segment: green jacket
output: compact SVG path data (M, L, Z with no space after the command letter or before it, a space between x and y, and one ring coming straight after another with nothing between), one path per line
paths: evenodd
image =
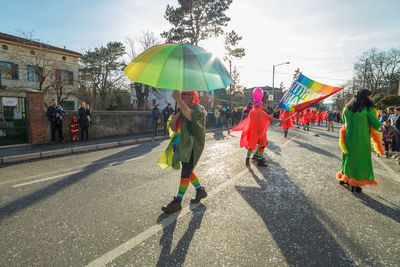
M180 139L173 156L172 162L172 166L176 166L176 163L181 162L189 163L192 152L193 152L193 168L196 166L204 148L205 140L205 118L204 109L201 105L197 104L191 108L191 121L185 118L182 124L181 129L181 134Z
M170 132L171 140L166 150L162 154L158 160L158 164L159 164L161 168L166 169L170 166L175 169L180 169L180 163L182 162L186 163L190 161L191 156L193 151L193 168L196 166L204 148L205 140L205 118L204 109L201 105L197 104L191 108L191 117L192 121L190 121L183 116L184 120L180 129L179 134L179 141L174 152L173 147L173 140L176 134Z
M345 107L342 113L342 119L345 125L345 145L348 151L348 154L343 153L342 159L341 170L342 174L358 181L369 180L374 181L374 176L372 166L370 132L369 127L371 126L376 130L380 130L381 124L376 115L375 108L365 109L360 112L353 113Z

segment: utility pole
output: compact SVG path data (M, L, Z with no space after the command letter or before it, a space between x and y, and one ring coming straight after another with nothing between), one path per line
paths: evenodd
M230 100L229 104L231 110L232 108L232 82L229 86L229 98ZM231 78L232 76L232 72L231 67L232 63L231 65L231 60L229 60L229 71Z

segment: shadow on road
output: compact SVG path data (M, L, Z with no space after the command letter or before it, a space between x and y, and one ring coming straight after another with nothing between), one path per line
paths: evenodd
M324 132L324 130L323 129L319 129L316 131L314 131L318 134L322 136L328 137L334 139L338 140L340 138L337 136L326 133L327 132L329 131ZM334 132L329 132L331 133L332 133Z
M301 146L302 147L307 149L311 151L328 157L336 159L339 161L341 161L341 158L334 154L325 150L310 144L302 142L298 140L294 139L293 142Z
M271 235L274 239L289 266L308 266L312 265L321 266L348 266L355 263L336 240L337 234L341 232L332 220L321 211L315 208L315 204L311 203L303 194L299 188L293 183L287 175L285 170L276 162L270 161L269 168L259 169L264 177L259 177L249 166L249 170L259 187L245 186L236 186L236 189L240 194L259 215L263 220ZM341 241L363 254L364 254L360 248L350 240ZM334 237L328 230L325 225L329 225L330 230L336 233ZM276 169L271 173L270 168ZM320 222L323 221L324 225Z
M79 182L94 173L95 173L105 167L110 166L110 162L113 159L119 163L118 158L124 158L124 160L135 158L150 152L153 148L158 146L163 141L155 141L147 143L142 143L136 146L100 159L87 166L80 171L60 179L53 183L37 190L11 202L0 208L0 221L8 217L45 199L54 195L67 187Z
M275 142L273 142L269 140L268 139L268 143L266 149L278 155L281 155L281 148L278 146L273 143Z
M393 208L380 202L369 196L363 193L358 193L360 194L353 194L362 201L365 205L378 212L392 219L398 223L400 223L400 207L393 203L389 202L390 203L396 207L397 208ZM382 199L386 201L384 198L380 197Z
M223 140L227 137L223 134L223 131L218 131L220 130L216 131L215 130L213 137L215 140Z
M204 215L206 210L206 208L202 203L193 208L192 218L186 231L175 247L171 253L171 251L173 236L177 223L178 213L170 215L161 214L156 222L166 225L163 228L163 233L160 242L162 249L156 266L160 267L163 266L181 266L184 264L189 247L195 233L197 229L199 229ZM172 222L166 218L168 216L172 216Z

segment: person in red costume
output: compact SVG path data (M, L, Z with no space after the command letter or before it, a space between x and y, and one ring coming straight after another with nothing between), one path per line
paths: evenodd
M305 126L303 124L304 110L298 112L297 113L299 117L298 123L299 121L298 129L301 125L301 127Z
M312 119L312 114L310 113L312 113L310 109L307 109L303 111L303 114L302 123L304 126L304 130L308 131L309 129L309 125Z
M323 122L323 114L321 110L318 110L317 113L317 118L318 124L320 127L322 120Z
M310 110L311 118L311 122L314 126L315 122L316 120L317 122L317 116L315 111L314 110Z
M327 122L327 116L329 112L328 110L324 112L323 115L323 121L326 121ZM327 123L325 124L327 125Z
M283 109L281 109L279 119L284 120L284 121L281 125L281 129L285 130L284 131L284 137L287 137L288 131L289 129L293 129L294 128L292 112L287 111Z
M72 140L75 141L79 141L79 125L77 121L77 117L76 116L72 116L72 122L70 124L70 131L72 136Z
M295 125L296 123L297 127L298 128L299 128L300 122L300 114L297 112L296 111L293 117L293 121Z
M267 145L267 138L266 133L271 122L277 122L281 123L284 121L274 118L267 114L264 110L266 106L263 101L264 97L264 93L261 88L255 88L253 91L253 110L250 111L248 117L239 124L229 132L230 135L235 136L239 136L239 133L241 138L240 143L240 147L246 147L247 149L246 165L249 166L250 162L250 157L253 151L258 144L257 153L257 166L263 167L267 166L265 161L263 155L264 150Z

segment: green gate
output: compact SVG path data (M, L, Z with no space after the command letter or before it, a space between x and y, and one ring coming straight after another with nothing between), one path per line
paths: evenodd
M26 98L20 97L5 97L0 96L0 146L24 143L28 143L28 129L26 109Z

